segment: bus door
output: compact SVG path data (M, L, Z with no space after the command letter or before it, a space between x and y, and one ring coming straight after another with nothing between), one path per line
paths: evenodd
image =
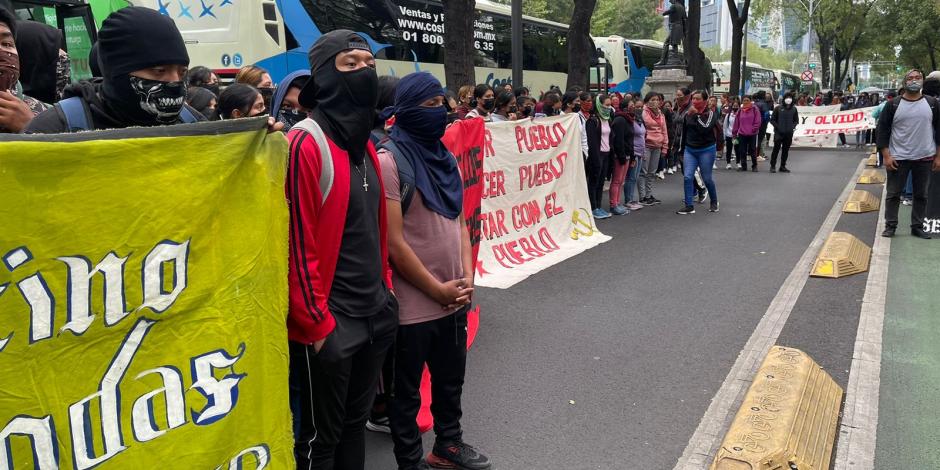
M92 78L88 60L89 54L92 46L97 39L97 32L91 7L83 0L13 0L6 2L19 18L41 22L59 28L63 33L65 42L64 49L69 55L71 66L71 77L73 81ZM0 0L0 5L5 4L4 0Z

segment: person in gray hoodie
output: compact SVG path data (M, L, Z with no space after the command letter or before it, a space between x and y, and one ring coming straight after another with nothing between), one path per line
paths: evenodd
M780 172L785 173L791 172L787 167L788 154L791 146L796 125L799 123L798 111L794 103L794 99L792 91L784 95L783 104L776 106L773 111L769 124L774 128L774 142L770 164L770 173L776 173L776 166L778 154L782 148L782 154L780 162Z

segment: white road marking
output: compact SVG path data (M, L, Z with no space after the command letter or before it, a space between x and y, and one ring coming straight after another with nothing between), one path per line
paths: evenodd
M890 258L891 239L880 237L884 227L884 216L886 191L883 191L881 205L865 292L861 309L858 329L845 399L844 411L837 443L834 469L871 470L874 466L877 431L882 350L882 336Z
M865 168L865 160L862 160L834 204L815 237L778 291L764 315L742 350L721 386L713 398L706 412L673 470L701 470L710 467L714 455L761 362L778 338L807 281L813 263L820 249L835 227L842 213L843 204L856 184L858 177Z

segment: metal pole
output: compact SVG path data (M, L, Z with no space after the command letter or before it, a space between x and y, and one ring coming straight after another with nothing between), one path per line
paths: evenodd
M512 67L512 83L514 87L519 87L523 86L523 33L522 10L522 0L512 0L511 11L511 45Z

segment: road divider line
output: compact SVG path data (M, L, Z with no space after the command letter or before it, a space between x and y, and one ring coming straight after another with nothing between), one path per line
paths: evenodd
M866 288L863 299L847 389L842 421L836 449L835 469L869 470L874 468L875 450L878 422L881 360L882 356L882 337L889 269L891 239L879 236L884 227L884 202L887 191L883 191Z
M816 235L780 288L767 310L738 356L734 364L714 397L673 470L701 470L709 467L717 449L757 370L770 349L774 345L805 285L816 257L824 243L834 229L842 213L843 204L847 200L859 177L866 167L863 159L835 202Z

